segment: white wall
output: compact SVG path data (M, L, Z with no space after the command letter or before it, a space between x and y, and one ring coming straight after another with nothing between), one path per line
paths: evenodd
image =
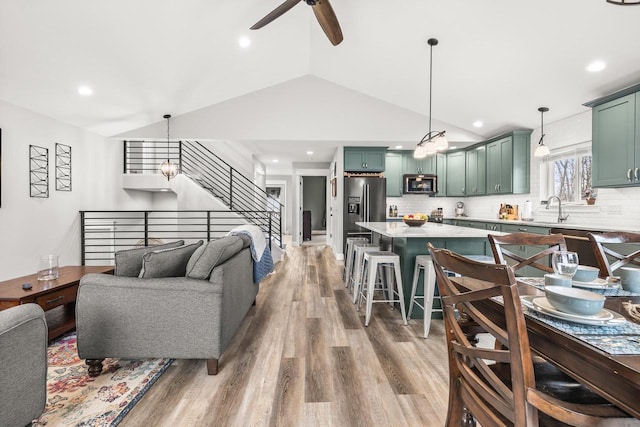
M122 190L121 178L122 168L122 143L99 136L7 103L0 101L0 127L2 131L2 196L0 212L0 281L35 273L39 255L52 253L60 255L60 265L80 265L80 210L144 209L148 209L152 198L151 193ZM29 144L41 146L49 149L49 198L31 198L29 194ZM64 192L55 190L55 142L72 146L72 192Z

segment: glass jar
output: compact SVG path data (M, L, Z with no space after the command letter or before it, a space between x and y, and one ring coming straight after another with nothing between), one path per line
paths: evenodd
M43 281L54 280L58 278L59 274L58 255L45 255L40 257L38 271L37 275L37 279Z

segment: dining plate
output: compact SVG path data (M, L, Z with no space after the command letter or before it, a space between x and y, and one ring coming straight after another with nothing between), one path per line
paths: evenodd
M598 279L588 282L572 281L572 286L585 289L598 289L617 288L620 286L616 285L612 285L607 282L607 280L600 278L596 278Z
M554 307L547 301L546 297L534 296L521 296L521 301L525 307L544 314L563 320L581 324L600 326L614 326L626 322L624 316L610 310L604 309L599 313L593 316L584 316L561 312Z

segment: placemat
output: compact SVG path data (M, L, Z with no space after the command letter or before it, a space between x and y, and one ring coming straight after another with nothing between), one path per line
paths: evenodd
M541 321L557 329L584 341L593 346L609 354L640 354L640 325L634 323L629 321L620 325L602 326L584 325L558 319L532 309L525 307L526 315Z

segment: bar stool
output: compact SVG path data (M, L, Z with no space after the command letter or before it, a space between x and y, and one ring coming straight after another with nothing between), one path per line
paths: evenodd
M353 266L353 259L355 254L353 244L356 242L369 242L368 238L364 237L350 237L346 239L345 262L345 268L343 273L343 277L345 282L345 287L349 287L349 278L351 277Z
M400 266L400 260L399 255L389 251L369 251L364 253L364 270L366 277L362 284L361 290L358 296L358 310L362 299L366 298L365 326L368 326L371 315L373 302L386 302L393 306L396 301L400 304L402 319L405 325L407 325ZM388 280L384 280L382 276L385 268L393 268L394 277ZM374 293L378 289L383 291L383 298L386 289L388 299L378 300L374 301ZM377 282L378 274L381 280ZM381 285L379 286L376 290L376 285ZM398 289L394 289L394 284Z
M414 304L423 310L423 337L428 338L430 327L431 316L433 308L434 293L435 289L435 270L432 261L431 256L427 255L418 255L415 260L411 293L410 302L407 314L407 321L410 320ZM423 282L423 295L416 295L420 271L424 271ZM415 300L420 299L424 302L421 304Z
M351 276L348 287L349 291L353 291L353 296L352 303L356 303L358 294L361 288L364 277L363 275L364 259L363 253L370 251L379 251L380 247L376 244L363 242L354 242L354 252L355 252Z

